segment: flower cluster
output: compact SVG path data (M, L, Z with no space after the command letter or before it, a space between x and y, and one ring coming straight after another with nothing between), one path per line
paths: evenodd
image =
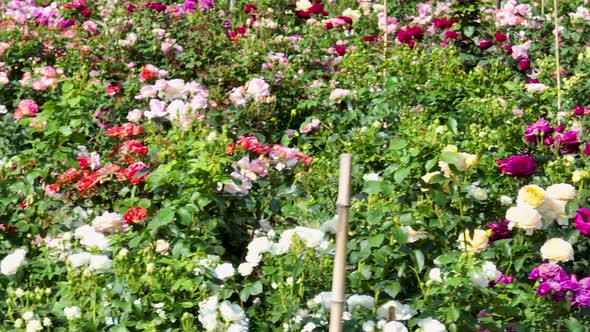
M529 279L539 281L537 291L537 295L542 296L546 296L550 295L553 300L557 302L561 301L565 299L569 300L572 306L580 308L586 308L590 307L590 276L577 281L576 274L569 275L559 265L552 263L544 263L533 269L529 275Z

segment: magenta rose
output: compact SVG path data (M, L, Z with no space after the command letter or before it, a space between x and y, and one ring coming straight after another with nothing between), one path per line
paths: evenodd
M528 142L535 144L552 133L554 132L554 128L552 128L547 120L541 118L534 123L529 125L525 131L524 135L524 139Z
M589 209L583 207L579 208L574 218L574 222L575 226L580 232L586 236L590 236L590 209Z
M537 171L535 162L531 156L525 155L517 155L515 156L511 156L505 159L498 159L497 165L500 169L500 173L505 173L518 178L527 177L533 174Z

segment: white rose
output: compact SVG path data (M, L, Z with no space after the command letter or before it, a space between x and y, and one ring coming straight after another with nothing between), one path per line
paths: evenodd
M165 255L166 255L168 251L170 246L169 242L168 242L164 240L160 239L156 241L155 246L155 251L160 254Z
M272 246L272 242L266 237L259 237L255 238L247 245L248 253L262 254L268 252L271 248Z
M540 249L543 259L548 259L551 263L555 263L560 262L572 260L574 256L574 251L572 245L568 242L560 238L552 238L554 239L547 240L544 244Z
M16 249L13 253L8 255L4 258L0 264L0 272L5 275L10 276L15 275L19 268L26 263L26 251L23 249Z
M482 252L487 248L489 237L485 230L477 229L473 231L473 239L470 235L471 231L467 230L460 234L458 240L459 244L459 248L463 251L470 252Z
M472 285L477 286L475 287L483 288L487 287L489 283L489 279L487 278L483 272L477 271L470 271L468 275L471 281Z
M51 319L50 319L47 317L46 316L43 320L43 326L48 327L52 325Z
M360 20L361 15L360 11L351 9L352 8L348 8L344 10L342 14L344 16L350 17L353 21L354 22L358 22L359 18Z
M430 180L436 175L441 174L441 172L439 171L434 171L436 172L432 172L428 173L421 177L422 180L426 183L430 183Z
M381 319L381 318L391 320L389 319L400 320L407 320L414 316L417 312L411 308L411 306L401 303L393 300L386 303L377 309L377 317ZM391 312L395 315L393 317L389 317Z
M313 302L313 303L321 305L324 309L326 309L330 308L332 297L332 292L322 292L320 293L314 297Z
M502 195L500 198L500 203L505 206L509 206L513 204L513 199L510 197L506 195Z
M43 330L43 328L42 323L38 320L29 320L31 321L27 322L26 328L26 332L34 332Z
M242 276L246 276L250 275L253 271L254 264L246 262L245 263L241 263L238 267L238 271Z
M296 2L296 10L299 11L307 11L311 6L312 8L312 3L308 0L300 0Z
M112 264L112 260L109 259L108 256L102 255L91 255L90 260L89 267L88 269L93 272L102 273L106 271L111 268Z
M166 82L166 84L163 90L163 91L168 99L184 98L186 97L185 92L186 94L186 86L184 80L180 79L174 79Z
M81 310L80 308L76 306L71 306L73 307L65 307L64 310L64 314L67 319L68 320L72 320L81 318Z
M443 280L442 281L441 269L439 268L434 268L430 270L428 276L429 281L436 282L442 282Z
M518 206L509 208L506 213L506 219L509 220L509 229L512 229L515 225L525 230L526 235L531 235L535 229L541 229L543 226L540 213L529 205L518 205Z
M468 195L469 195L478 201L483 201L487 200L488 196L487 191L484 189L476 186L472 186L469 190Z
M372 296L364 295L358 295L356 294L351 296L346 300L349 310L353 311L355 308L359 306L364 307L368 309L373 309L375 302L374 298Z
M410 226L400 226L400 228L407 236L407 243L412 243L425 238L427 237L426 232L422 230L415 230Z
M572 185L564 183L555 184L550 186L546 188L546 194L552 198L557 200L561 200L565 201L574 199L576 197L577 193L576 189Z
M71 265L74 268L78 268L84 265L86 265L90 263L91 254L87 252L80 252L82 253L73 254L68 256L67 260Z
M243 320L246 316L244 310L237 304L233 304L227 301L223 301L219 306L219 310L223 319L230 322L235 322Z
M22 328L22 327L24 323L22 319L20 318L19 318L14 321L14 327L18 329Z
M313 248L317 247L321 244L324 239L324 234L321 230L312 228L302 227L298 226L294 230L297 235L305 244L309 248Z
M382 329L383 332L408 332L408 330L404 324L400 322L396 321L390 321L383 326Z
M217 278L224 280L228 278L233 276L235 274L235 270L232 264L230 263L223 263L215 268L215 274Z
M112 213L104 211L102 215L97 217L93 220L92 225L96 231L103 233L113 233L117 231L124 232L128 231L128 225L124 222L123 217L119 214L114 212Z
M365 332L374 332L375 330L375 322L371 320L367 321L368 322L363 323L362 327L362 331Z
M431 317L427 317L418 321L418 326L425 332L446 332L447 330L445 326L439 321Z
M22 314L22 316L23 320L28 321L34 318L34 313L31 311L26 311L26 312Z

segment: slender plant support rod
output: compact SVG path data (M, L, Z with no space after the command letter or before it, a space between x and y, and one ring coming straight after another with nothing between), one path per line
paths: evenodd
M558 0L553 0L554 7L553 12L554 19L554 23L555 53L556 72L557 86L557 109L560 113L561 105L561 72L560 63L559 40L559 31L558 4ZM560 118L558 114L558 126L560 123Z
M350 186L351 178L352 158L352 154L341 154L340 163L339 184L337 205L338 215L338 223L336 233L336 246L332 285L332 294L329 332L342 332L342 315L344 308L345 280L346 280L346 263L348 227L348 216L350 204Z

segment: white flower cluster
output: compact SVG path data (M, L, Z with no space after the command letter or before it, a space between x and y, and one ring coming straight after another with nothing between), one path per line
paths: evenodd
M199 311L198 320L206 331L220 331L243 332L247 332L248 330L249 321L243 309L237 304L233 304L228 301L224 301L220 303L217 296L212 296L205 300L199 303ZM230 326L225 328L226 324Z
M237 107L245 107L248 100L253 100L260 103L268 102L274 99L271 97L269 84L264 81L264 78L253 78L244 85L233 89L230 93L229 98L233 105Z
M556 221L558 225L567 226L569 218L566 214L565 208L568 201L576 197L577 191L571 184L560 183L548 187L544 189L536 185L528 185L524 186L519 190L517 200L517 205L508 209L506 213L506 219L510 221L509 230L516 226L523 229L527 235L531 235L535 229L542 229L544 225L542 219L547 224Z
M497 279L501 277L502 273L498 271L494 263L490 262L491 261L487 261L480 267L475 268L468 274L471 280L473 285L480 288L484 288L488 286L489 282Z

